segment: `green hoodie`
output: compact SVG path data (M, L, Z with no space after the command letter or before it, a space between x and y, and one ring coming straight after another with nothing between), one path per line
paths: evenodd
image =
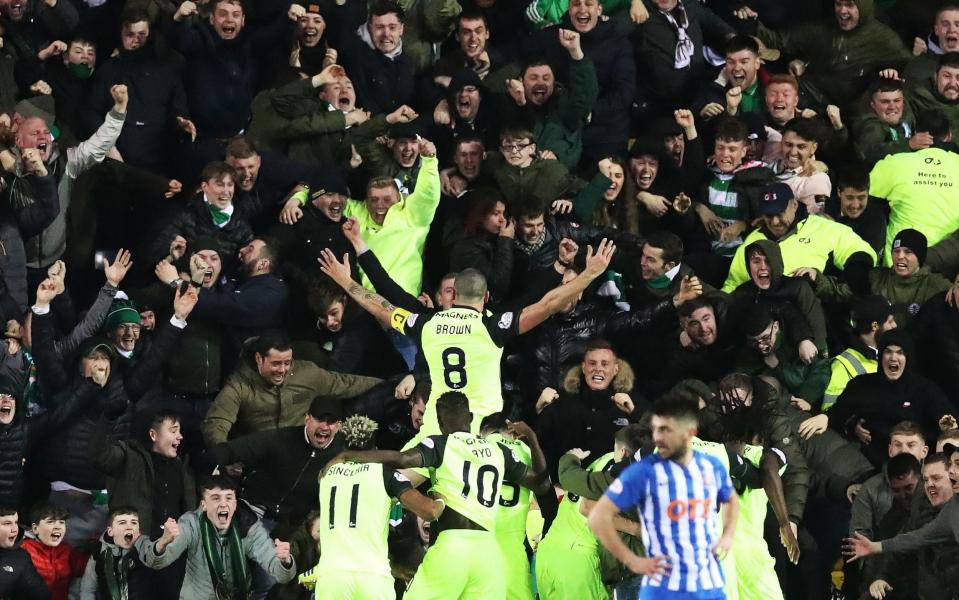
M922 304L931 298L948 290L952 285L950 281L938 273L932 273L924 266L909 276L899 277L890 268L877 267L869 272L870 293L884 296L893 306L896 322L899 327L905 327L910 319L917 313ZM821 299L836 302L850 302L854 296L847 283L841 279L833 276L820 275L816 282L816 293Z
M822 103L848 104L856 100L880 71L885 68L902 69L911 56L896 33L891 29L874 18L874 0L854 0L860 11L859 24L849 32L840 30L835 16L831 15L820 21L802 25L781 33L771 30L760 24L757 35L767 46L780 49L783 53L807 62L806 72L799 80L802 89Z

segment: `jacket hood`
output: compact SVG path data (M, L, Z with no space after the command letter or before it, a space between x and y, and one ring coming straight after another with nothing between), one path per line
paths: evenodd
M617 359L619 370L611 383L610 387L614 393L627 393L633 390L636 380L635 373L629 364L622 359ZM568 370L562 384L564 391L574 394L581 390L583 382L583 373L581 365L576 365Z
M873 19L875 11L874 0L853 0L859 9L860 19L857 29L867 22Z
M745 249L743 256L747 272L749 274L749 258L750 250L755 247L762 251L765 255L770 269L770 289L773 289L781 280L784 275L784 265L781 250L778 243L772 241L767 239L762 239L750 243Z
M23 422L26 417L27 403L24 397L24 386L23 381L19 382L17 377L6 375L8 376L0 377L0 394L6 394L12 396L15 401L15 409L14 416L9 426L14 426ZM1 424L0 427L6 427Z
M876 374L885 381L894 384L900 384L912 378L913 374L918 367L911 364L916 357L912 338L903 330L897 327L882 334L878 342L878 359L880 363ZM898 380L894 381L889 381L884 372L881 361L885 349L895 345L901 348L906 357L906 362L902 374Z

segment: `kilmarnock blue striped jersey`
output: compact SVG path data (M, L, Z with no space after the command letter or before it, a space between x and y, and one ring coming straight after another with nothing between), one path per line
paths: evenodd
M653 453L627 468L608 488L605 495L625 513L636 509L642 526L644 545L649 556L667 556L672 564L671 574L657 582L645 576L642 585L689 593L710 592L710 597L725 584L722 570L711 549L720 536L717 514L718 504L727 502L734 491L726 469L718 459L698 451L693 451L692 459L686 467Z

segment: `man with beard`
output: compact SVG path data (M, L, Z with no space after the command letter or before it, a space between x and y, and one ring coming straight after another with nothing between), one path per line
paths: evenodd
M338 46L342 63L355 85L358 104L371 113L377 115L390 113L404 105L410 104L414 101L415 66L412 58L404 52L403 43L405 16L404 9L387 0L381 0L370 6L368 19L355 30L341 32L345 39Z
M180 598L194 598L198 600L215 600L222 597L248 598L252 590L252 579L247 561L248 557L277 581L284 583L296 577L296 565L290 551L290 543L277 539L271 545L269 534L254 514L244 509L238 511L237 498L238 485L229 477L218 475L207 479L200 487L201 497L199 509L182 515L178 520L168 519L164 524L162 536L154 542L144 535L135 542L143 564L154 569L161 569L171 564L183 554L187 554L186 575Z
M504 99L503 113L507 121L532 124L532 132L540 150L550 150L562 164L572 170L578 164L583 148L583 131L599 95L599 87L596 70L591 60L587 58L581 45L581 34L575 30L557 29L559 44L567 51L570 61L567 74L566 88L558 86L552 66L545 59L535 58L528 61L521 72L520 79L507 79L508 98Z
M933 77L911 83L910 103L913 110L918 116L924 113L935 112L941 112L948 120L951 133L953 138L959 137L959 51L942 54L939 58L938 65Z
M819 197L829 197L833 188L828 173L816 164L815 157L821 141L821 134L818 124L811 119L797 118L787 123L782 130L782 157L773 167L778 179L790 187L796 200L804 205L808 214L821 214L825 207L817 202Z
M917 40L922 43L923 52L911 60L906 66L904 76L905 80L911 82L923 82L934 77L940 55L950 52L959 52L959 4L950 2L940 6L936 13L932 33L929 37L928 42Z
M301 5L291 5L286 13L277 15L272 22L254 32L244 31L245 11L239 0L219 0L213 3L207 23L190 17L198 14L198 5L188 0L180 5L173 17L174 29L172 39L177 50L181 51L189 66L184 72L185 87L195 128L195 135L201 144L193 150L199 157L209 159L213 153L220 154L217 140L231 137L242 132L248 124L253 93L258 74L257 58L268 53L288 36L294 22L306 12Z
M661 153L667 161L663 166L668 166L674 171L683 191L690 193L698 189L701 180L705 173L705 159L702 140L698 134L693 113L686 109L678 109L670 116L654 120L647 135L662 146Z
M880 78L870 87L869 98L869 110L862 112L852 125L855 132L853 141L857 154L870 167L887 155L927 148L932 145L932 136L927 132L915 132L915 116L905 99L903 82L895 79Z
M870 195L885 199L890 207L883 264L892 267L892 243L898 233L906 229L914 229L924 235L929 248L929 269L935 272L952 273L959 265L959 242L953 233L959 228L959 210L950 191L959 185L959 155L953 152L952 137L945 115L938 110L919 113L916 130L929 132L935 141L931 147L913 152L896 154L879 161L870 174ZM955 82L957 99L959 97L959 79ZM955 70L959 77L959 61Z
M319 494L319 477L329 461L345 448L343 437L339 433L344 416L339 402L318 397L311 402L301 424L248 434L214 446L208 450L210 461L221 468L242 462L245 478L241 497L261 517L263 526L271 533L276 527L280 536L286 535L297 527L314 507Z
M116 142L116 147L126 163L162 174L169 174L171 169L170 158L175 140L174 133L185 130L181 135L189 135L192 125L179 66L173 57L162 55L152 34L149 15L144 11L132 10L122 15L120 27L120 47L116 56L111 56L99 66L93 78L88 96L83 103L83 127L90 132L97 126L99 117L109 106L111 86L121 83L127 85L129 92L135 99L130 111L130 117Z
M213 288L201 288L195 315L210 322L217 323L225 328L232 343L232 350L238 351L244 341L268 329L280 326L284 321L287 308L288 292L286 284L276 273L279 268L277 252L270 239L256 238L238 251L239 269L237 283L229 283ZM191 259L191 273L194 281L204 278L209 265Z

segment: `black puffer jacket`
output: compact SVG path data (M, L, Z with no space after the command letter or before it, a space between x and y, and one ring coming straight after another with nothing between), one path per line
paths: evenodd
M959 314L954 307L948 305L945 300L945 295L940 295L927 301L912 324L917 343L917 348L921 349L921 359L919 363L924 369L924 374L938 384L945 392L954 406L959 406L959 371Z
M152 337L141 337L132 355L128 358L118 354L113 364L122 379L124 387L131 402L137 402L148 395L153 396L161 391L161 379L163 367L172 354L184 330L167 323L159 326L159 331Z
M587 343L592 339L604 338L616 343L641 332L654 328L661 323L668 323L675 314L671 301L667 300L644 310L628 312L605 310L581 301L569 312L554 315L523 338L525 373L527 377L526 398L534 400L545 387L559 389L565 374L570 367L580 362L583 357Z
M111 376L102 388L79 375L76 361L64 361L57 354L54 347L53 318L51 313L42 315L33 314L33 352L44 393L48 397L65 393L92 393L93 397L86 409L73 418L56 433L48 438L41 455L47 477L52 481L60 480L81 489L105 489L105 478L94 469L88 456L88 449L92 436L97 435L96 419L103 415L111 424L111 439L129 439L132 410L120 376L114 375L115 369L111 369ZM72 371L67 369L66 364L73 365ZM87 392L91 385L95 389Z
M25 241L37 235L49 226L56 218L60 209L59 197L57 190L57 179L52 173L45 177L31 175L19 178L11 176L5 179L8 186L0 198L7 214L0 218L0 241L4 249L1 265L4 281L9 292L21 311L26 310L28 296L26 272L27 255ZM29 202L20 201L15 197L26 190L32 190L26 193L34 200Z
M218 241L220 248L219 254L224 264L223 271L227 272L235 259L238 249L253 240L253 233L249 224L239 214L239 207L234 206L234 214L228 223L222 228L216 226L201 192L190 200L186 208L175 217L158 235L150 248L149 255L151 263L156 263L168 256L170 244L178 234L189 242L199 237L213 237Z

